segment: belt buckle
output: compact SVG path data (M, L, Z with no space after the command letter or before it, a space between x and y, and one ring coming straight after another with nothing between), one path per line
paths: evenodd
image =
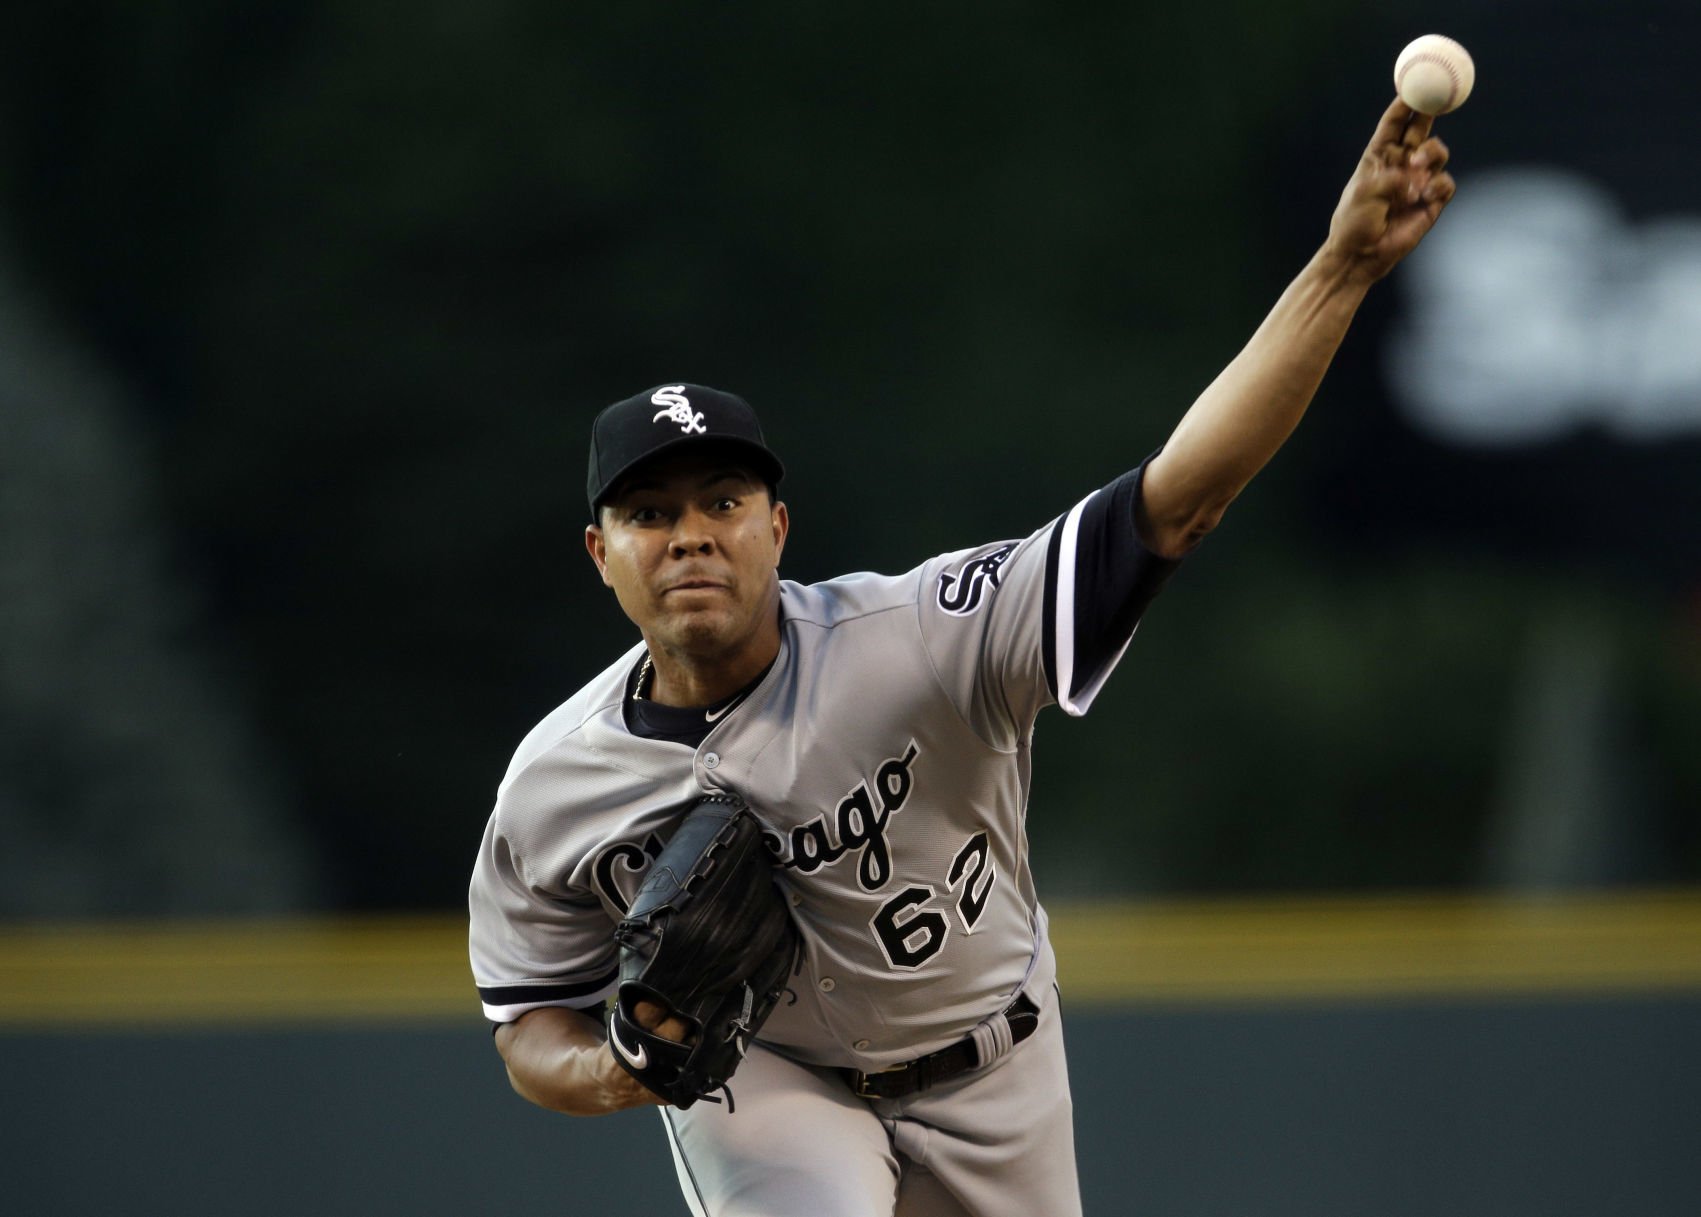
M859 1098L872 1099L884 1097L879 1093L868 1089L868 1080L908 1069L913 1062L897 1064L870 1074L860 1070L854 1071L853 1093Z

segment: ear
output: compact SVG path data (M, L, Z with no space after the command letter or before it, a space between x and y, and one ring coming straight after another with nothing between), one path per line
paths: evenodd
M587 525L585 532L585 543L587 552L596 566L604 586L611 586L607 570L606 543L603 531L598 524Z
M773 530L775 554L775 565L777 569L789 531L789 514L784 502L774 502L771 513L771 523Z

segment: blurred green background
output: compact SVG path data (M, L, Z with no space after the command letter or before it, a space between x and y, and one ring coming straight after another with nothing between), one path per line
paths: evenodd
M1366 3L705 5L84 0L17 10L0 45L0 1018L1 1126L29 1170L15 1193L31 1212L476 1212L572 1198L603 1213L676 1205L655 1129L626 1117L567 1126L507 1095L459 950L466 879L498 779L523 732L636 637L582 555L584 437L603 404L672 379L722 385L755 403L790 470L788 578L907 568L941 550L1028 533L1153 451L1317 246L1410 37L1440 29L1473 48L1480 80L1468 106L1442 120L1461 194L1432 238L1371 297L1303 428L1162 595L1088 718L1042 717L1030 823L1039 888L1067 928L1082 1178L1091 1212L1692 1213L1701 825L1701 134L1692 92L1701 16L1688 0ZM1200 935L1151 934L1201 901Z
M1552 238L1601 293L1579 307L1644 334L1658 327L1621 302L1623 283L1673 258L1593 265L1651 223L1701 224L1685 51L1701 22L1678 4L1443 5L1423 17L1334 0L1193 5L572 6L502 3L85 3L20 10L0 56L0 404L5 422L0 509L0 913L17 917L291 910L432 910L456 907L496 782L523 731L634 637L581 552L587 421L606 402L672 378L722 385L755 402L792 470L790 578L906 568L935 551L1028 532L1153 450L1322 238L1333 201L1388 94L1392 55L1411 35L1442 25L1477 50L1482 80L1469 106L1442 121L1464 193L1510 166L1545 166L1612 197L1617 230ZM1614 426L1614 385L1634 393L1634 346L1602 338L1602 400L1531 442L1460 443L1402 416L1387 369L1421 345L1425 247L1378 290L1300 433L1164 594L1093 716L1043 721L1031 824L1042 889L1065 895L1694 883L1701 868L1701 358L1688 330L1655 353L1673 365L1667 427ZM1638 298L1636 307L1701 324L1701 258L1693 275ZM1472 261L1496 316L1493 283L1527 283L1528 264Z

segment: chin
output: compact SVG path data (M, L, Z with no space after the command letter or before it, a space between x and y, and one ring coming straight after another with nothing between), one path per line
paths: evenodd
M658 636L670 648L693 654L711 655L720 654L731 648L737 635L736 624L721 612L703 612L690 614L657 631Z

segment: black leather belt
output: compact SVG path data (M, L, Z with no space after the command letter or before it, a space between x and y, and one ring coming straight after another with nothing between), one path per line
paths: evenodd
M905 1097L959 1076L980 1066L979 1052L972 1038L965 1039L926 1056L873 1073L844 1070L857 1097L893 1099ZM1010 1025L1012 1046L1028 1038L1037 1026L1039 1010L1025 994L1020 994L1002 1014Z

